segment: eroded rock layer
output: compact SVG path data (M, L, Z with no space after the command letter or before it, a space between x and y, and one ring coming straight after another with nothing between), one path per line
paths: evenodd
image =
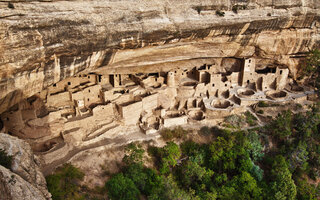
M0 113L24 99L59 81L83 71L115 72L120 71L147 71L156 67L161 69L169 68L186 63L198 62L203 58L221 59L231 57L255 57L257 61L257 67L275 64L290 68L291 76L295 77L301 54L319 46L320 0L294 0L290 1L254 0L228 0L212 1L188 0L184 1L176 0L169 1L157 0L120 0L114 1L86 0L84 1L55 1L49 2L23 1L13 2L13 8L9 8L7 2L0 2ZM235 5L244 5L243 10L234 11ZM224 17L216 14L216 10L225 12Z
M28 143L22 140L7 134L0 133L0 149L4 150L8 155L12 156L12 162L11 171L1 166L0 167L0 188L1 194L0 199L26 199L30 200L35 199L51 199L51 194L47 191L46 182L44 177L40 170L40 166L39 162L35 156L34 156Z

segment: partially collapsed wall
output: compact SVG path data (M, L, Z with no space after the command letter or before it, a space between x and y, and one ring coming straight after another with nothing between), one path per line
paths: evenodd
M319 8L320 4L319 0L294 0L290 1L256 0L211 0L207 1L197 0L172 0L168 1L158 0L122 0L46 1L12 1L14 9L8 7L8 0L0 3L0 114L17 103L67 78L83 72L87 73L95 71L99 74L105 72L116 75L113 78L115 84L120 84L125 77L118 78L117 74L149 73L157 69L166 72L179 66L186 65L192 66L198 63L206 64L208 59L213 59L217 61L216 71L235 70L229 58L256 57L257 68L269 65L274 66L279 65L290 69L291 76L295 77L301 59L311 48L319 48L320 37L319 32ZM241 4L246 9L235 12L231 10ZM216 11L225 12L224 16L217 15ZM207 78L202 72L200 79ZM108 82L108 78L99 80Z
M293 79L288 77L289 70L280 66L264 73L256 69L254 57L246 59L239 59L237 70L231 72L217 73L213 70L217 67L217 63L210 63L190 68L182 66L166 72L156 70L151 73L123 74L81 74L56 83L38 94L19 103L0 115L3 126L2 131L26 139L31 145L35 152L42 154L50 160L55 158L54 154L61 151L66 152L74 147L92 144L115 133L116 128L122 127L139 126L144 133L148 134L155 133L162 128L201 122L205 123L211 120L222 118L231 114L243 112L248 109L247 107L262 101L274 103L285 102L307 102L308 96L313 95L312 89L304 86L299 86ZM57 157L65 155L59 153Z

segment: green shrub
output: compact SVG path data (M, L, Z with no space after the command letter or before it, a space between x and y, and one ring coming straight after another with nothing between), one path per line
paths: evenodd
M320 198L320 193L319 188L316 187L316 185L311 184L305 179L299 179L295 182L297 182L297 191L298 191L297 195L297 199L300 200L315 200Z
M259 101L258 103L258 107L269 107L269 106L266 102L262 101Z
M171 130L167 128L163 129L160 131L160 134L163 140L168 141L172 140L174 137Z
M238 128L242 126L245 122L245 118L244 120L243 116L235 115L229 115L231 116L227 116L225 119L226 124L227 122L226 127L231 128Z
M295 105L297 109L301 109L303 106L300 104L298 103Z
M160 149L161 165L160 169L159 170L161 174L168 174L170 171L171 167L175 167L173 166L177 165L177 162L181 155L181 151L179 145L173 142L168 142L164 147Z
M258 110L257 113L260 114L264 114L264 111L262 110Z
M141 164L142 164L143 155L145 151L140 144L131 143L125 147L125 153L126 153L123 159L123 162L128 165L136 163Z
M1 165L6 168L10 169L12 164L12 161L13 157L8 155L3 149L0 149L0 165Z
M301 77L307 76L308 79L310 83L311 84L318 89L317 92L317 93L319 92L320 82L320 49L314 49L309 52L308 52L305 62L302 66L300 71L299 74L301 74Z
M212 133L210 128L208 126L205 126L201 127L201 129L199 131L200 134L206 136L211 134Z
M168 141L172 140L172 139L176 138L180 139L186 136L188 132L189 131L185 130L180 126L176 127L174 129L170 129L166 128L161 130L160 134L163 140Z
M111 198L109 199L120 200L135 200L139 199L140 192L131 179L125 176L121 173L114 175L109 181L106 182L105 187L106 187L108 191L108 196Z
M248 111L247 110L244 114L246 118L246 122L251 126L257 125L257 121L256 123L257 118Z
M285 111L284 111L277 116L275 120L274 120L270 123L270 127L275 137L276 137L281 140L289 137L292 133L292 119L293 115L291 111L289 110Z
M254 162L258 161L262 159L264 155L263 151L263 147L260 141L260 136L254 131L250 131L247 137L250 143L249 144L248 151L251 157Z
M292 178L292 175L288 167L288 164L283 156L276 156L273 161L272 168L270 175L271 181L271 194L273 198L271 199L283 199L292 200L296 199L296 197L297 191L296 186Z
M79 194L80 190L80 187L78 183L83 179L84 175L84 173L77 168L70 164L66 164L61 167L57 169L55 173L46 177L47 184L49 192L52 194L52 199L55 200L73 199L77 199L83 197Z
M257 165L253 164L253 166L250 172L250 173L256 180L261 181L263 180L263 175L264 171Z

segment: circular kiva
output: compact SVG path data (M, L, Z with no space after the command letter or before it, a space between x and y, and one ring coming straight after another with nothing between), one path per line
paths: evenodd
M250 89L241 89L237 90L237 92L238 96L246 98L246 97L250 97L255 94L255 91Z
M214 108L221 109L225 109L232 106L233 105L229 102L231 101L223 100L213 100L211 103L211 104Z
M203 111L199 110L192 110L188 112L188 115L191 119L199 121L203 119L204 119L204 115Z
M268 97L272 99L277 99L277 100L286 98L288 96L286 92L284 91L269 91L266 93L267 97Z

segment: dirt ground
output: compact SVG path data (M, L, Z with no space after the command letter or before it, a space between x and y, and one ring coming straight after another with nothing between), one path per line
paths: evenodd
M105 182L110 178L112 174L119 172L123 165L122 160L125 154L125 145L121 146L112 147L108 146L102 146L97 148L86 150L80 153L79 153L70 160L71 163L82 170L85 174L82 184L92 189L104 186ZM212 136L203 136L199 134L199 129L203 126L197 125L199 126L191 128L189 127L183 127L188 130L188 134L182 139L176 139L174 140L177 144L187 140L192 140L198 143L207 143L212 140ZM144 160L144 164L148 167L154 168L153 163L151 156L150 158L147 153L148 146L152 146L161 147L167 143L161 138L155 138L153 139L139 142L145 150ZM158 135L161 133L157 133Z

